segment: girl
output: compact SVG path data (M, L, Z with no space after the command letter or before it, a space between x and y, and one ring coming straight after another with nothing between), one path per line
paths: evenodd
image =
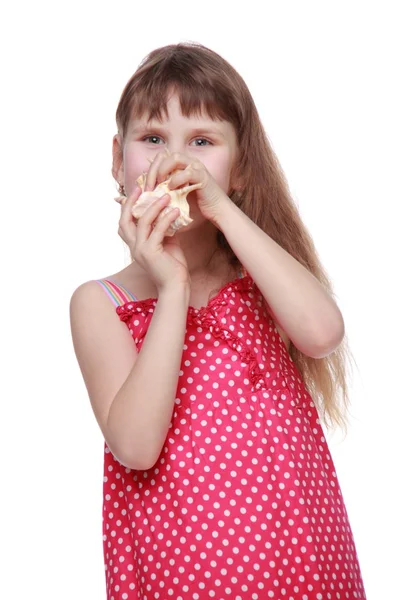
M120 272L79 286L71 298L71 324L74 347L96 418L105 439L103 536L107 599L276 599L293 600L365 598L355 546L337 478L321 425L317 407L327 423L344 425L347 396L345 373L345 336L342 316L311 240L292 201L285 178L264 131L251 96L242 78L223 58L201 45L179 43L152 51L126 85L117 108L118 133L113 140L113 174L123 198L118 232L131 250L132 263ZM164 235L180 210L160 214L170 196L155 201L137 221L131 211L142 190L134 183L142 172L147 172L147 191L172 174L170 189L200 183L188 196L192 222L171 237Z

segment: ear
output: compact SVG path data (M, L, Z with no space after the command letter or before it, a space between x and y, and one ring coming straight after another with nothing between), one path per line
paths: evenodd
M113 138L112 153L113 158L112 165L112 174L117 183L123 183L124 179L123 147L122 138L121 134L116 134Z

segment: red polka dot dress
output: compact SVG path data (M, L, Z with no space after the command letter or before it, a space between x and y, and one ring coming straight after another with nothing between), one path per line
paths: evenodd
M187 329L173 415L165 442L157 463L148 471L135 471L121 465L105 444L104 469L103 538L107 600L200 600L212 598L216 600L324 600L366 599L353 537L335 471L315 406L270 317L260 292L248 274L224 286L205 308L188 308ZM157 299L138 301L123 288L108 280L99 280L115 303L117 315L127 326L140 351L156 305Z

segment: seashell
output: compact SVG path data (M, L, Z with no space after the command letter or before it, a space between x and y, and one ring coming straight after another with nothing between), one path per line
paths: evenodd
M132 214L137 219L141 217L150 205L154 203L159 198L168 193L170 196L170 202L160 213L159 218L172 210L176 207L180 209L180 214L170 225L167 230L165 235L171 237L180 229L193 221L189 214L189 205L187 201L187 196L191 191L201 188L201 183L194 184L178 189L170 190L168 186L171 178L157 185L155 189L151 191L144 191L147 174L142 174L137 180L137 184L141 187L142 193L132 208Z
M132 214L136 219L140 218L151 204L159 198L168 193L171 199L168 205L160 212L158 219L175 208L179 208L180 214L170 225L165 235L172 237L181 227L186 226L194 220L190 218L189 211L189 205L187 201L187 195L192 191L201 188L201 183L193 184L180 189L170 190L168 186L171 178L157 185L153 191L144 191L146 183L147 174L143 173L135 182L141 187L142 192L132 209ZM122 195L113 199L120 204L125 204L127 197ZM148 159L149 163L153 163L154 159ZM169 155L170 153L166 146L165 150Z

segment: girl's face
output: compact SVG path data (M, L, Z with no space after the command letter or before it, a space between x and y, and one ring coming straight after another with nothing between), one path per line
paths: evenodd
M131 119L126 136L122 162L121 157L119 136L114 136L113 147L114 162L113 167L113 174L116 180L124 185L126 195L129 196L135 185L136 180L142 173L148 171L150 164L149 159L153 160L158 153L167 147L170 153L178 152L197 159L201 161L223 191L227 194L231 191L231 185L230 176L237 154L236 132L232 124L226 121L213 121L207 115L200 117L194 116L187 118L182 115L178 96L172 95L167 104L168 118L160 122L156 120L147 123L146 115L141 119ZM191 199L196 192L192 192L188 197L191 215L194 220L198 221L200 213Z

